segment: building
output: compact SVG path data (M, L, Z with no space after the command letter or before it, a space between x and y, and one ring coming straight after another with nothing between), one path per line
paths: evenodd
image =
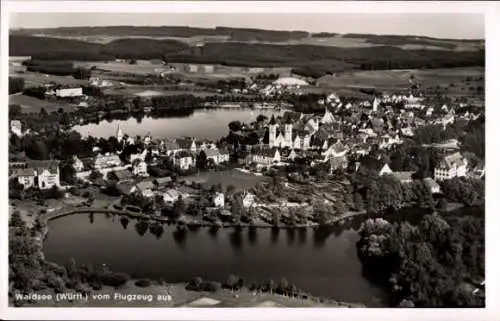
M176 167L182 170L187 170L195 166L194 161L192 156L189 152L185 151L181 151L177 153L176 153L173 158L173 163L174 167Z
M146 163L147 162L141 161L134 164L132 172L134 176L147 177L149 176L148 171L148 167Z
M423 180L425 185L429 188L432 194L436 194L441 193L441 189L439 184L434 180L432 178L428 177Z
M96 169L101 169L120 166L122 162L121 161L118 155L112 155L106 154L108 155L104 155L98 154L95 158L93 166Z
M364 168L368 170L375 171L379 177L380 176L387 174L391 174L393 173L388 164L378 159L377 159L370 157L366 157L360 162L356 163L356 170L359 170L360 168Z
M213 202L215 207L224 208L225 202L225 197L224 193L216 193L213 198Z
M78 97L83 96L83 89L80 87L76 87L78 88L64 88L56 89L55 93L57 97L63 98L70 97Z
M273 82L274 85L283 86L283 87L296 86L305 86L309 85L307 81L298 78L292 77L282 77Z
M60 181L59 162L54 160L42 161L33 161L31 160L26 162L21 166L13 169L11 177L16 178L20 184L23 184L25 189L32 187L43 189L48 189L54 186L59 187L60 185Z
M13 177L17 178L18 183L22 184L24 186L24 190L35 186L35 174L32 168L17 168L12 170L12 174L11 177Z
M132 190L132 192L139 192L145 197L150 198L154 197L155 193L154 194L153 190L155 187L153 182L151 181L143 181L136 184L135 189Z
M325 108L325 112L320 122L323 124L330 124L334 122L335 121L333 115L328 108Z
M255 206L255 195L251 194L253 193L245 192L243 195L242 200L242 204L244 208L246 208L250 207Z
M137 160L141 162L144 162L147 154L148 153L147 149L144 149L143 152L136 154L131 154L130 157L130 162L133 163L134 163L135 160Z
M162 196L165 203L173 203L178 200L179 196L181 196L181 195L177 190L173 189L168 189L170 190L165 191Z
M326 150L322 152L322 156L324 156L326 160L327 159L333 157L341 157L345 156L348 150L342 143L338 142L335 143L330 145Z
M260 165L271 165L280 162L281 158L280 151L276 148L258 148L253 150L249 156L249 163L254 163Z
M72 165L76 172L79 172L83 171L85 166L84 165L82 161L75 155L73 157L73 163Z
M199 66L197 65L190 64L185 66L184 71L189 72L195 73L198 72L199 68Z
M12 133L19 137L21 137L23 134L22 129L22 125L21 121L17 120L11 120L10 125L10 129Z
M404 172L394 172L391 174L401 182L401 183L406 184L410 183L413 181L412 176L414 173L415 172L406 171Z
M207 161L210 160L216 165L229 162L229 153L226 148L222 148L220 149L216 148L213 148L209 149L205 149L204 151L206 155L207 159Z
M175 143L178 145L179 149L188 151L192 152L196 152L196 142L194 138L186 137L182 137L184 138L179 138L175 140Z
M434 178L436 181L440 181L457 177L461 177L466 176L468 163L466 158L461 155L460 152L455 152L455 153L445 156L434 170Z

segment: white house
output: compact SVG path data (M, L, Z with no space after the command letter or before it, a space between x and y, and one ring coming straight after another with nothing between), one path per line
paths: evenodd
M75 155L73 157L73 165L72 165L76 172L80 172L83 171L84 167L84 165L82 161Z
M445 156L441 161L434 171L434 179L437 181L449 179L456 177L461 177L466 176L467 172L467 167L468 163L467 159L460 154L460 152L455 152L455 153Z
M255 163L261 165L270 165L274 163L278 163L281 159L280 151L276 148L259 148L252 151L253 152L249 155L250 161L251 163Z
M173 162L174 166L182 170L187 170L195 166L194 161L192 156L189 152L185 151L181 151L177 153L176 153L173 158Z
M165 203L173 203L177 200L181 194L176 190L174 189L169 189L163 193L163 199Z
M252 193L245 192L242 199L242 204L244 208L246 208L250 207L255 206L255 195L251 194Z
M17 120L11 120L10 125L11 132L17 136L20 137L23 135L22 128L22 126L21 121Z
M25 190L30 187L36 187L40 189L48 189L54 186L59 187L60 185L59 166L59 162L50 160L51 161L31 161L27 162L20 168L15 168L11 176L12 177L17 178L18 182L24 185Z
M215 208L216 207L223 208L225 204L225 197L224 193L216 193L214 196L213 200Z
M121 161L118 155L104 155L98 154L100 155L97 155L94 161L94 168L97 169L101 169L120 166L122 162Z
M345 156L348 150L344 145L339 142L338 142L329 146L326 150L322 152L322 154L325 158L326 159L332 157L340 157Z
M56 89L55 93L57 97L65 98L66 97L78 97L83 95L83 89L80 87L76 87L78 88L64 88Z
M147 170L148 168L146 162L142 161L138 162L133 166L133 175L143 177L148 177L149 175Z
M212 160L214 164L218 165L222 163L229 162L229 154L227 150L228 149L222 148L220 149L216 148L213 148L209 149L205 149L204 151L207 157L207 160Z

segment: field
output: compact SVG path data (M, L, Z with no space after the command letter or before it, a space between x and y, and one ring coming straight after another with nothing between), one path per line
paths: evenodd
M265 176L257 176L252 174L248 174L235 169L229 171L213 172L207 172L186 177L184 179L199 183L200 183L205 187L209 188L213 185L222 184L223 188L225 188L230 185L234 186L237 189L243 189L241 190L249 189L253 187L258 183L267 179Z
M62 103L55 101L42 100L32 97L24 95L14 95L9 95L9 104L21 105L22 111L28 113L36 113L40 112L43 107L48 113L55 111L62 107L65 111L72 110L76 109L70 105L66 103Z
M192 95L198 97L214 96L217 93L205 91L179 90L165 90L160 87L144 86L132 86L121 89L108 89L103 91L107 94L114 95L137 96L149 97L158 96L163 96L186 95Z
M420 49L437 50L468 51L478 49L478 42L465 42L458 40L427 39L421 43L413 43L409 39L406 44L402 39L395 43L393 41L379 38L377 36L365 37L358 36L354 37L348 36L337 35L332 37L307 37L300 39L294 39L286 41L262 41L256 40L244 41L247 43L255 43L283 45L304 45L331 46L347 48L359 48L389 45L409 50L416 50ZM147 38L157 40L173 40L185 43L191 46L201 43L214 42L236 42L230 38L232 37L223 35L215 36L204 35L189 37L161 36L122 36L100 35L72 36L59 36L39 34L37 36L46 36L78 40L94 43L104 44L109 43L115 40L126 38Z
M465 82L466 77L470 77L475 78L480 77L484 77L484 68L450 68L448 69L406 70L388 70L366 71L345 72L332 75L328 75L323 77L318 80L318 87L327 89L336 90L340 94L359 93L359 88L373 88L382 91L400 91L408 88L411 75L413 75L418 82L422 84L424 89L439 86L445 86L449 88L448 93L460 95L474 93L469 91L470 87L484 86L484 81L472 80L468 83ZM451 83L455 85L450 87Z
M26 86L37 86L53 82L64 85L87 85L89 81L75 79L71 76L66 76L46 75L41 73L31 72L26 71L22 73L10 72L10 76L19 77L23 77L26 81Z

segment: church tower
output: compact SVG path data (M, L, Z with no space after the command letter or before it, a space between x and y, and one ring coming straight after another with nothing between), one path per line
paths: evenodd
M118 125L116 137L119 143L120 142L121 142L124 136L124 134L121 128L120 129L120 125Z
M377 112L378 108L378 105L379 103L377 98L375 98L373 102L372 108L373 112Z
M293 125L291 124L285 124L285 130L284 143L283 145L288 147L292 147L292 131Z
M276 124L270 124L269 127L269 145L270 147L274 147L278 144L276 144L277 133L277 129L278 125Z

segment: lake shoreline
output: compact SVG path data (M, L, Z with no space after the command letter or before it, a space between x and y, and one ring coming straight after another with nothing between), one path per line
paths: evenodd
M159 305L165 307L189 307L188 303L199 299L217 297L223 303L223 307L258 307L256 301L260 301L264 304L269 301L278 302L276 307L327 307L350 308L362 308L366 307L364 304L339 301L324 297L311 295L310 293L302 292L298 293L297 297L293 297L265 292L255 292L245 287L235 292L225 289L221 289L214 292L191 291L186 289L187 282L168 283L164 283L155 279L151 280L151 286L145 287L136 286L136 282L144 279L131 278L126 285L116 288L105 286L99 290L91 290L95 294L102 294L118 292L125 294L136 294L144 291L151 290L153 296L169 294L173 292L183 292L190 298L182 300L185 302L164 302ZM57 216L43 220L41 232L34 237L42 261L46 264L58 268L62 268L60 264L46 260L43 249L44 242L49 233L48 221L59 218L63 216ZM45 307L49 306L72 307L98 307L103 305L87 300L86 301L56 302L31 305ZM244 299L249 302L238 303L244 305L233 305L237 303L229 301L239 301L240 294L246 294L254 299ZM129 307L131 303L117 301L105 306L117 307L123 305ZM141 304L136 307L146 307L150 304ZM50 294L55 297L55 291L49 290ZM68 214L66 212L64 216L74 215L75 213ZM158 305L152 304L153 307L158 307Z

